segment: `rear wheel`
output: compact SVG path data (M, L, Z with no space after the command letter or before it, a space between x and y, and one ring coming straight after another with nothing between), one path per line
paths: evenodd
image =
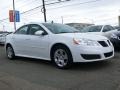
M52 59L54 62L54 63L58 68L63 69L67 68L72 65L73 59L72 61L72 56L68 48L62 46L58 46L56 47L55 47L53 52Z
M10 59L14 59L15 57L14 51L12 47L13 46L8 45L6 48L6 53L8 58Z

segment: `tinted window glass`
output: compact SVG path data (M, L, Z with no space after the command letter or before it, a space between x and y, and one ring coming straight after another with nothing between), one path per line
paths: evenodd
M67 25L60 24L54 23L43 23L44 26L49 29L52 33L56 34L65 33L71 33L78 32L80 31Z
M44 31L42 27L38 25L34 24L35 25L31 25L29 32L30 35L35 35L35 32L40 30Z
M24 26L18 29L15 33L16 34L27 34L28 26L26 26L28 25Z

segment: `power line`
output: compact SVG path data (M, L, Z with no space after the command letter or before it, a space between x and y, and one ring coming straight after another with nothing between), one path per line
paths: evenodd
M63 8L75 5L76 7L76 5L85 4L96 2L100 1L102 0L92 0L94 1L90 1L78 3L67 5L59 6L61 7L49 8L48 10L52 9Z
M19 14L22 14L32 11L41 7L43 6L41 5L42 6L38 6L34 8L28 10L21 13Z
M39 6L35 8L29 10L22 13L20 14L22 14L35 10L33 9L37 9L41 7L43 7L41 6L43 5ZM91 3L97 1L101 1L99 0L96 0L92 1L80 3L77 3L78 5L87 3ZM66 6L62 6L61 7L51 8L47 10L53 9L60 8L62 7L63 8ZM72 5L68 5L65 7L75 5L77 4L75 4L70 4ZM49 5L54 4L59 2L55 2L55 3L46 4ZM35 13L34 12L34 14L35 14ZM33 15L33 14L32 13L32 15ZM30 14L30 16L31 16L31 15Z
M89 1L80 3L68 5L59 7L54 8L50 8L50 9L63 8L69 6L77 5L90 3L99 1L101 0L92 0L94 1ZM34 8L28 10L21 13L22 14L32 11L41 7L43 6L41 5L39 6L38 6ZM51 5L56 4L61 2L54 2L54 3L45 4L47 5ZM67 1L62 1L62 2L66 2Z
M90 3L99 1L101 0L92 0L94 1L89 1L80 3L68 5L66 5L54 8L49 8L52 9L61 8L70 6L77 5ZM28 10L21 13L19 14L24 14L28 12L32 11L41 7L43 6L41 5L39 6L38 6L34 8ZM66 1L57 2L59 1L51 3L49 3L45 5L50 5L57 4L63 2L68 2ZM8 19L10 18L6 18L1 20L0 21L3 21Z
M41 5L39 6L38 6L34 8L28 10L21 13L19 14L24 14L28 12L32 11L41 7L43 6ZM65 1L57 2L59 1L55 2L54 2L46 4L44 5L51 5L63 2L67 2ZM1 20L0 21L0 22L6 20L10 18L6 18ZM16 1L19 2L21 1ZM23 1L24 1L25 0L23 0ZM31 3L32 3L32 2L31 1ZM22 6L23 6L23 5L22 4Z
M25 3L25 1L23 5L19 6L19 3L16 3L17 8L21 8L22 6L22 8L31 4L33 5L33 1L35 4L36 0L30 0L32 1L29 0L29 2Z
M39 0L28 0L30 1L23 0L18 0L20 1L15 1L17 7L15 8L22 8L28 5L33 4L33 2L38 1ZM2 12L3 9L3 13L7 14L6 13L5 11L7 10L7 12L10 7L11 7L12 10L12 2L10 5L10 2L7 6L0 8ZM18 5L22 3L23 3L22 5ZM24 2L26 1L26 3ZM38 2L36 2L36 3L37 3Z
M44 5L39 5L41 6L38 6L29 10L25 11L20 14L22 14L32 11L39 8L43 6ZM62 2L57 2L45 4L46 5L51 5L63 2L67 2L65 1L60 1Z
M45 0L45 2L49 2L51 0ZM53 0L51 1L55 1L57 0Z
M0 8L2 10L8 9L11 5L12 8L12 3L10 3L5 6L6 7ZM20 3L21 1L25 3L26 0L18 0L14 2L16 3ZM31 0L29 0L29 1L30 1ZM27 2L28 2L28 1L27 0Z

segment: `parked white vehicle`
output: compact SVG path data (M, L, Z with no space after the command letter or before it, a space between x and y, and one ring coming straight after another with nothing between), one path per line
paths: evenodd
M119 41L119 36L116 34L119 33L118 29L116 29L113 27L109 25L94 25L86 27L80 31L83 33L85 33L97 35L101 35L107 37L113 44L115 49L116 47L118 50L120 39Z
M16 56L28 57L33 58L41 59L46 60L52 60L58 68L66 68L70 66L73 62L89 62L105 60L112 58L114 55L114 51L113 47L111 43L106 37L97 35L91 35L83 33L79 33L78 30L75 29L69 26L55 23L33 23L22 26L16 32L11 34L6 37L6 53L8 58L11 59L12 59Z
M101 35L108 37L110 37L112 33L119 31L113 27L109 25L92 25L87 27L86 27L81 30L81 32L86 33L92 34Z
M7 32L3 32L1 33L0 34L0 44L5 44L6 35L10 34Z

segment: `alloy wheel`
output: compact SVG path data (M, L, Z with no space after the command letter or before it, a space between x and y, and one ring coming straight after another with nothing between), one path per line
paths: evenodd
M55 63L60 67L63 67L67 65L68 61L68 56L65 50L61 49L57 49L54 54L54 59Z

